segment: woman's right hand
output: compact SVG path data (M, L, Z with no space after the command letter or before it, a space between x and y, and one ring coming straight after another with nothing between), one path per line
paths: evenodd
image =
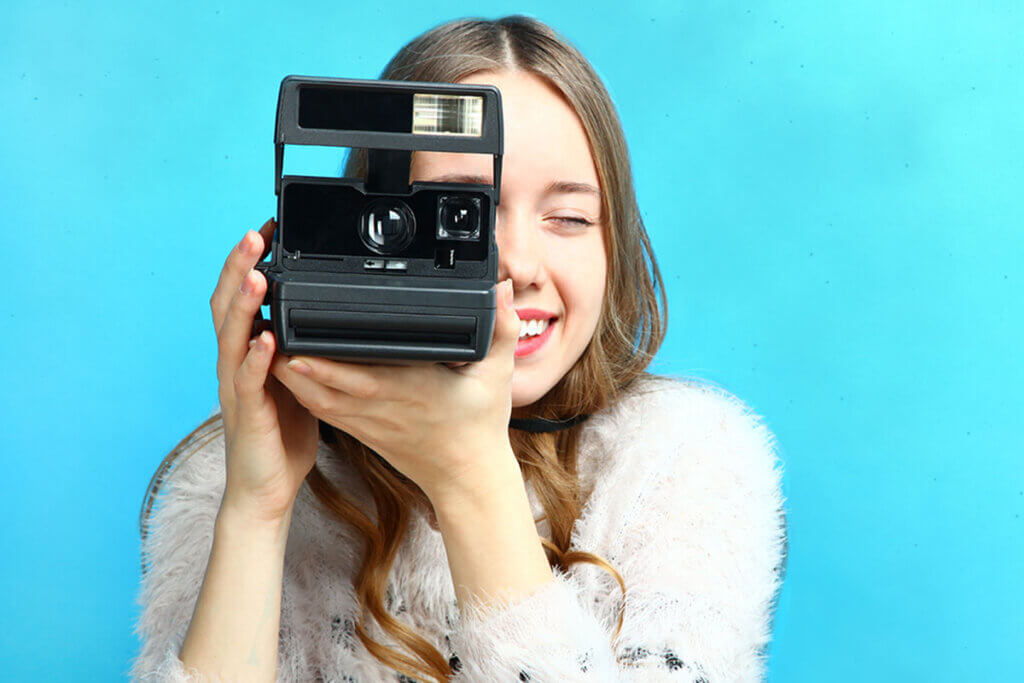
M210 302L218 346L217 372L226 446L226 483L222 505L257 521L280 522L289 514L300 486L316 461L319 439L318 422L269 371L276 349L276 341L271 331L263 330L250 344L250 338L266 292L267 284L264 275L252 267L266 256L275 227L274 219L269 219L258 232L250 230L228 256Z

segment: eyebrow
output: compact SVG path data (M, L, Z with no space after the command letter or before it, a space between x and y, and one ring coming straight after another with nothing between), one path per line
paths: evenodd
M601 194L598 188L589 183L572 181L552 181L544 189L544 194L557 193L577 193L592 194L600 198ZM480 184L491 184L489 179L480 175L456 174L447 174L428 182L446 182Z

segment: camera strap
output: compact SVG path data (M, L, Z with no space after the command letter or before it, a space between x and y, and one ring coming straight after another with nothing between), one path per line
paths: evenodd
M583 414L564 420L552 420L541 418L514 418L510 419L509 426L514 429L537 433L544 433L564 430L576 425L590 417L590 414Z
M564 430L576 425L590 417L590 414L583 414L564 420L552 420L541 418L511 418L509 424L510 428L535 433L546 433ZM329 423L319 420L319 429L322 440L326 443L331 444L336 443L335 435Z

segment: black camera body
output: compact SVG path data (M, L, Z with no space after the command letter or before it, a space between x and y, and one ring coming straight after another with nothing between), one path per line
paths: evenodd
M495 290L498 257L494 229L500 190L503 126L500 92L495 86L287 76L280 85L275 132L275 193L277 197L277 225L268 259L255 266L268 279L267 304L280 353L365 362L411 364L416 362L477 361L487 356L495 321ZM365 148L368 157L366 179L282 175L286 144ZM412 151L493 154L493 185L459 182L409 182Z

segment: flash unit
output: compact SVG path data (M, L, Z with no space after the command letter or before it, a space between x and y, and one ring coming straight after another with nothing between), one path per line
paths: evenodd
M415 93L413 105L413 134L452 135L480 137L483 117L483 97L424 93Z

